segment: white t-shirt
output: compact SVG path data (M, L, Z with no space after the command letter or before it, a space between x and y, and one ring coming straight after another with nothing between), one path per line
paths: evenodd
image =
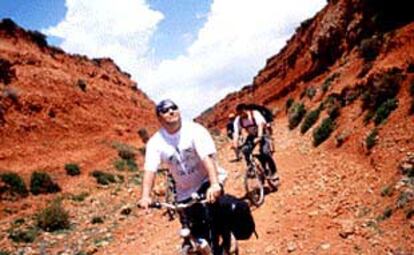
M257 135L257 126L261 124L266 124L266 121L262 114L258 111L253 109L252 113L252 117L251 119L249 114L249 118L240 120L240 116L237 116L234 121L234 133L238 134L240 131L242 126L243 127L244 127L250 135Z
M180 130L173 134L169 134L166 130L162 128L149 139L146 148L145 162L144 167L146 171L156 172L162 162L167 164L176 183L177 197L178 201L186 199L190 197L192 193L197 191L204 182L208 181L208 173L201 161L209 155L216 153L215 145L208 131L202 125L192 122L183 122ZM219 172L219 180L224 181L226 174L225 170L216 165Z

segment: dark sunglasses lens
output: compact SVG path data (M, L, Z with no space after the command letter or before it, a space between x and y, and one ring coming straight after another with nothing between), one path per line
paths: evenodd
M179 108L175 105L172 105L172 106L161 109L161 113L163 114L167 113L170 109L174 111L178 109Z

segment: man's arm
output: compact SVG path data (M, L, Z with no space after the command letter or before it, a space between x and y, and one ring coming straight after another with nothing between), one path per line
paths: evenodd
M214 155L208 155L202 161L205 168L207 170L210 184L210 186L207 191L207 200L212 203L216 201L217 198L221 195L222 189L218 179L218 172L217 165L215 160Z
M141 198L138 203L141 208L148 209L148 208L152 201L151 197L151 193L154 183L156 174L154 173L156 172L149 171L145 171L144 174L142 186L142 189Z
M239 121L239 117L236 117L236 118L233 123L233 130L234 128L233 137L233 148L236 149L237 149L239 145L238 142L239 142L240 130L241 127L238 125Z

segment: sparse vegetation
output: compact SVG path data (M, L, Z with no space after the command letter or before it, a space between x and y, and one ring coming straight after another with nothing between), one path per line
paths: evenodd
M338 117L339 117L340 113L340 109L341 109L340 105L336 104L333 104L332 106L328 108L328 114L331 119L334 120Z
M86 198L87 196L88 198L89 194L88 192L82 192L79 194L73 195L71 196L71 200L78 202L83 202Z
M32 227L28 227L26 228L17 228L9 230L9 236L8 236L13 242L20 243L33 243L36 238L38 234L38 230L36 228Z
M393 212L392 208L391 207L387 207L380 216L377 217L377 220L378 222L383 221L391 217Z
M57 183L53 182L51 178L47 173L43 172L38 172L36 171L32 173L30 185L30 190L33 195L37 195L41 194L52 193L60 192L62 190L61 189Z
M369 151L377 142L378 136L378 129L376 128L374 128L366 138L366 147Z
M98 170L96 170L92 172L92 176L95 177L95 178L97 182L98 183L102 185L108 185L111 183L115 183L116 181L115 177L113 174L105 172Z
M372 61L376 59L380 51L382 43L382 38L376 35L372 36L374 37L363 39L361 42L359 49L360 56L367 62L368 62Z
M382 73L369 80L367 84L367 87L362 97L362 106L363 110L370 110L375 111L383 103L389 99L395 98L398 94L400 87L400 83L403 79L403 75L401 74L401 70L395 68L387 72Z
M321 86L321 91L322 89L323 93L326 93L329 89L332 83L335 79L339 77L340 74L338 73L334 73L328 77L323 83Z
M81 79L79 79L76 84L78 88L82 90L80 91L86 92L87 86L87 84L85 80Z
M46 38L46 35L45 35L38 31L28 31L29 36L30 36L32 41L36 43L35 44L42 48L45 47L49 46L48 45Z
M316 94L316 89L312 87L308 88L306 90L306 96L310 99L312 99Z
M305 118L301 126L301 133L303 134L307 132L317 121L319 118L320 113L321 111L321 107L318 107L318 108L306 114Z
M322 143L327 139L328 139L330 135L334 129L335 128L335 124L333 119L329 117L328 117L323 120L321 125L313 131L313 145L316 147Z
M91 221L92 224L102 224L104 221L102 217L98 216L94 216Z
M65 168L67 175L72 176L80 175L80 166L79 168L78 164L74 163L67 163L69 164L65 164Z
M56 199L49 204L49 206L40 211L36 216L36 225L43 230L48 232L52 232L58 230L69 229L70 225L69 216L68 212L63 208L60 199Z
M8 60L0 58L0 83L5 83L3 84L8 85L12 80L15 76L15 74L13 70L11 69L12 65L11 64Z
M28 195L28 190L22 178L17 174L12 172L7 172L9 173L4 173L0 174L0 178L5 185L4 186L0 186L0 198L2 198L4 194L5 195L9 195L13 197L17 196L22 197L27 197Z
M393 191L393 186L391 185L388 185L384 186L381 190L381 196L384 197L388 196L388 197L392 195Z
M350 134L348 131L342 131L342 132L336 135L335 138L336 143L336 147L341 147L343 144L348 138Z
M293 104L294 103L294 99L292 98L290 98L286 101L285 106L285 111L288 112L290 108Z
M294 104L290 107L288 116L289 120L289 129L293 129L298 126L306 113L306 111L305 107L303 103L292 103Z
M361 78L365 77L372 68L373 67L373 63L371 62L365 62L362 67L360 71L357 76L357 78Z
M393 98L389 99L380 105L376 111L374 121L375 125L378 125L382 123L387 119L391 112L395 110L398 106L398 101L396 98Z

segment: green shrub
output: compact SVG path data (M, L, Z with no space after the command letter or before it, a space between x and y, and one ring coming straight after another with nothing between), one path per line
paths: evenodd
M10 230L8 238L9 237L13 242L20 243L33 243L36 238L38 234L38 232L36 228L30 227L26 229L16 229Z
M401 192L398 198L397 203L397 208L403 208L407 205L410 200L410 195L412 195L408 192Z
M306 89L306 94L309 99L312 99L316 94L316 89L312 87Z
M0 185L0 198L3 193L7 193L13 196L17 196L26 197L28 196L28 191L26 186L23 180L18 174L11 172L7 173L4 173L0 174L0 178L6 186L2 187Z
M117 169L119 171L124 171L126 167L126 161L122 159L117 159L114 161L114 165L115 169Z
M380 74L369 80L367 83L366 89L362 97L362 109L375 111L378 107L389 99L396 98L398 94L400 87L400 83L403 79L403 75L401 74L401 70L396 68Z
M81 91L85 92L87 88L87 84L85 80L81 79L79 79L76 84L78 88L82 90Z
M328 77L323 83L321 86L321 91L322 89L323 93L326 93L329 89L333 81L341 75L338 73L334 73Z
M68 212L62 207L61 200L57 199L48 205L49 206L40 211L36 216L36 225L45 231L50 232L54 231L59 230L69 229L70 225L69 216Z
M303 134L307 132L317 121L319 117L321 111L319 106L316 110L310 111L310 112L306 114L305 118L301 126L301 133Z
M286 112L288 112L290 108L293 104L294 103L294 99L293 98L289 98L286 102L285 104L285 108Z
M119 148L118 153L119 157L125 160L135 159L135 153L131 148L125 147L120 149Z
M321 125L313 131L313 145L316 147L322 143L327 139L328 139L330 135L334 129L335 128L335 124L333 120L329 117L328 117L323 120Z
M102 185L109 185L110 183L114 183L116 182L115 177L114 175L109 173L98 170L96 170L92 172L92 176L95 177L95 178L97 182L98 183Z
M98 216L94 216L91 221L92 224L102 224L104 221L102 217Z
M365 39L362 40L359 49L360 56L367 62L369 62L375 60L379 53L381 48L382 42L381 38L377 36L374 35L373 37Z
M337 104L333 105L328 109L328 114L331 119L334 120L338 117L339 117L340 113L340 111L341 107Z
M306 111L305 107L303 103L294 103L289 110L288 118L289 122L289 129L293 129L298 126L306 113Z
M4 250L0 250L0 255L13 255L9 252Z
M374 128L366 138L366 148L369 150L376 144L378 135L378 129L376 128Z
M342 131L342 132L336 135L335 137L336 147L341 147L343 144L348 138L350 134L346 131Z
M146 147L144 146L138 149L138 150L142 156L145 156L146 151Z
M65 168L67 175L73 176L80 175L80 168L77 164L73 163L67 163L69 164L65 164Z
M398 106L398 99L394 98L390 99L389 99L379 106L376 111L374 121L375 125L378 125L382 123L387 119L391 112L395 110Z
M384 187L381 190L381 196L383 197L388 196L388 197L392 195L393 191L393 187L392 185L388 185Z
M377 221L383 221L391 217L393 212L392 208L388 207L383 211L382 215L381 215L377 217Z
M76 195L72 195L71 198L74 201L78 202L82 202L86 199L85 198L89 196L89 193L87 192L81 192L81 193Z
M36 195L50 193L54 193L59 192L62 190L61 189L57 183L53 182L51 178L47 173L43 172L38 172L36 171L32 173L30 185L30 190L32 194Z

